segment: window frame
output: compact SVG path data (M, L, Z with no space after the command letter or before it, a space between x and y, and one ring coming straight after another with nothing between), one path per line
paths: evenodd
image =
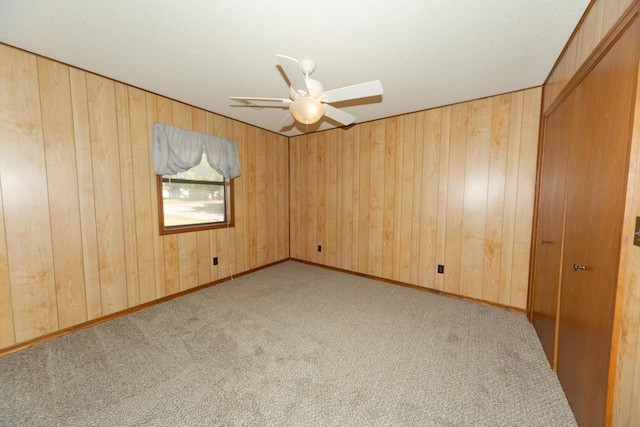
M224 179L225 193L225 199L226 221L221 223L212 223L176 226L167 229L164 224L164 215L163 180L163 176L156 175L157 198L158 202L157 212L159 220L159 235L168 235L189 232L235 227L234 202L234 179ZM187 180L196 183L202 183L203 181ZM215 182L213 181L204 181L205 182Z

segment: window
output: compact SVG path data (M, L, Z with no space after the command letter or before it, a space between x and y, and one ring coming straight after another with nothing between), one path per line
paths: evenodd
M206 159L206 154L203 154L200 164L186 171L171 175L157 176L160 225L160 234L167 234L233 226L232 193L232 180L225 181L224 177L210 166Z

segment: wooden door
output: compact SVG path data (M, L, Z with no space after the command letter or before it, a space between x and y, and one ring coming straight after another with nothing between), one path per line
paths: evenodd
M533 323L551 366L555 369L555 359L558 301L561 284L560 279L560 269L562 257L565 211L566 183L566 172L569 150L570 135L575 93L573 93L546 119L545 137L542 156L542 166L540 180L540 191L536 237L533 304Z
M559 378L579 425L605 425L613 320L625 194L630 133L637 74L639 25L636 20L576 89L567 174L567 188L564 255L562 261L557 370Z

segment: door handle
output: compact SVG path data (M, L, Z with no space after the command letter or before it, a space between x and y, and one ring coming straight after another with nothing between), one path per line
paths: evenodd
M542 245L547 244L551 244L551 241L545 240L543 239L541 242Z
M574 272L578 271L579 270L585 271L586 270L586 266L584 265L576 265L574 262L573 266Z

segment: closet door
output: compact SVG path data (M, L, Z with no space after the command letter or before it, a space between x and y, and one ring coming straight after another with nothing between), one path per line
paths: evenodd
M535 259L533 306L533 323L550 364L555 368L555 358L557 318L560 284L560 271L563 245L566 187L566 173L569 150L570 134L575 95L573 92L546 120L545 135L542 157L542 166L540 180L540 188Z
M579 425L605 425L612 331L627 173L628 156L635 84L637 76L639 26L637 20L621 37L575 90L575 101L568 164L564 255L562 260L557 370L558 375Z

